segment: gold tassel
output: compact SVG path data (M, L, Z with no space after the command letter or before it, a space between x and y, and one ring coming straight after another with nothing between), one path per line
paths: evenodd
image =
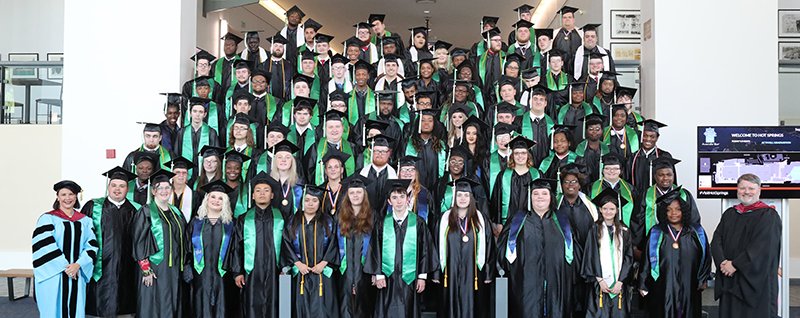
M621 292L618 299L618 309L622 309L622 297Z
M300 295L303 295L304 293L304 276L306 275L301 274L300 291Z
M447 270L445 267L444 283L444 288L445 288L449 287L447 285L448 277Z
M601 291L599 298L600 296L599 301L599 308L603 308L603 294ZM302 289L301 290L302 292Z
M323 289L322 274L318 274L320 275L319 282L319 296L322 297L323 295Z

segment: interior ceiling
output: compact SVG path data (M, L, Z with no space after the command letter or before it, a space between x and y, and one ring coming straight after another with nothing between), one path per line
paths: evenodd
M479 39L481 17L485 15L500 17L499 24L504 40L511 29L511 24L517 21L517 13L512 10L525 2L538 8L540 0L535 0L530 2L507 0L491 2L483 0L436 0L434 4L418 3L414 0L397 0L393 1L379 0L366 1L362 0L301 0L295 1L275 0L285 10L296 4L306 13L306 18L312 18L323 25L321 32L336 36L331 47L340 51L342 41L354 34L353 23L360 21L365 21L370 13L382 13L387 15L385 22L389 31L400 33L406 44L409 34L408 28L425 25L426 18L429 18L430 42L440 39L452 43L456 46L468 48ZM240 8L255 16L245 25L230 25L237 30L243 28L264 30L270 32L283 27L283 23L257 3ZM601 1L593 0L555 0L554 8L559 8L565 3L582 9L575 21L579 25L590 22L600 22L602 18ZM559 26L559 21L554 13L545 16L545 21L540 21L537 25Z

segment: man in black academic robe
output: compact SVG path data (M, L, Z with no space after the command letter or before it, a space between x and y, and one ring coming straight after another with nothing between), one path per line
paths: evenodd
M196 167L200 167L203 163L199 161L197 154L204 146L218 147L221 142L216 130L202 121L207 117L205 105L208 100L203 99L193 98L189 108L190 112L189 116L192 117L190 124L180 129L177 135L175 153L176 157L180 156L192 161Z
M285 27L277 34L286 39L284 44L286 44L285 56L290 57L293 59L298 55L298 47L304 44L304 36L305 32L302 20L306 15L298 6L294 5L286 11L287 18ZM274 93L273 93L275 96L280 96Z
M140 205L146 204L148 195L148 180L152 174L156 171L157 164L157 160L155 156L146 152L137 152L133 157L134 173L137 177L128 182L128 187L126 197L127 200L134 202Z
M444 168L446 157L447 146L441 137L445 135L443 128L438 120L440 109L426 109L417 112L417 119L413 125L409 125L411 134L404 148L404 155L417 156L419 159L416 164L419 177L419 182L427 189L436 189L435 183L440 177L444 175Z
M711 244L711 251L717 271L714 289L715 299L719 300L720 317L777 317L778 282L779 278L778 274L781 249L781 234L782 228L780 216L777 211L760 200L761 184L760 179L751 173L739 176L737 196L741 203L727 209L723 214L714 234Z
M136 313L136 301L137 289L140 284L136 279L136 274L138 266L135 260L130 257L133 247L131 227L133 217L140 205L125 199L128 188L128 182L137 177L121 167L116 167L103 174L108 178L107 197L94 199L86 202L81 212L96 221L94 230L99 245L95 262L94 273L87 286L86 310L87 314L101 317L123 315L132 315Z
M264 172L256 175L251 181L251 187L254 204L247 212L237 218L229 252L224 264L224 268L232 273L237 287L241 289L241 309L244 317L278 317L278 276L281 270L279 263L282 241L276 241L275 237L282 237L285 223L281 212L271 204L275 193L280 193L280 184Z
M568 73L572 73L572 71L576 51L582 44L582 38L583 36L580 31L575 28L575 13L580 9L568 6L564 6L557 12L561 14L561 23L562 27L554 30L555 36L552 45L553 49L559 50L565 53L564 60L564 67Z
M390 138L383 135L375 135L369 142L370 148L364 151L372 151L371 162L365 162L364 166L359 172L360 175L372 181L366 188L370 203L376 216L383 216L384 208L387 197L387 187L389 180L398 178L397 172L393 167L389 165L389 159L392 155ZM407 165L414 165L414 158L404 157L399 160L398 165L398 170Z
M132 172L136 173L134 163L135 155L139 152L144 152L153 155L157 160L153 171L166 168L165 164L172 160L172 153L161 145L162 138L160 125L152 123L145 123L143 131L143 143L139 148L130 152L126 157L123 163L122 167Z
M641 137L640 149L628 159L628 170L630 174L628 179L635 188L637 193L644 193L649 187L655 183L653 176L653 160L662 157L672 158L672 154L667 151L658 148L656 144L660 136L659 129L666 126L666 125L654 120L649 119L644 121Z
M262 69L271 74L270 77L270 93L274 96L283 100L288 100L292 99L292 79L296 71L294 62L283 57L284 56L295 56L297 55L288 55L293 52L286 51L284 55L284 51L287 50L287 39L279 34L277 34L270 39L272 47L270 60L262 65Z
M364 268L365 273L373 275L378 292L375 309L373 317L421 317L421 307L422 303L420 295L425 289L428 274L438 270L439 265L431 235L423 219L408 210L406 190L409 184L409 180L393 180L389 186L389 197L388 202L392 212L376 221L372 234ZM402 257L409 253L408 248L413 248L416 252L413 260L406 260ZM413 227L417 237L406 237Z
M238 44L244 40L234 33L229 32L221 38L224 40L223 51L225 55L214 62L211 68L211 75L216 83L219 85L223 91L218 94L223 98L222 103L225 97L229 97L233 94L227 93L233 83L233 69L235 62L241 59L236 53L237 53Z
M164 110L165 120L159 123L162 137L161 144L164 147L170 152L174 152L174 148L177 132L179 128L178 121L181 115L181 104L182 102L180 94L172 93L162 93L162 95L167 95L167 102L165 103Z

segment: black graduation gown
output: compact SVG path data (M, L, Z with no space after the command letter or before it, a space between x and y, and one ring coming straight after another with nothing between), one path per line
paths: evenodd
M556 213L562 216L566 216L569 220L571 227L575 247L582 249L585 245L587 237L591 235L590 232L595 221L588 208L580 198L576 198L575 204L571 204L564 198L557 207ZM588 296L589 284L581 279L576 279L573 288L573 297L572 299L576 312L581 312L586 310L586 300ZM577 264L583 264L583 252L575 252ZM580 277L581 268L575 265L575 278Z
M655 183L655 179L652 174L656 172L651 169L651 161L659 157L665 157L672 158L672 154L656 147L649 155L646 155L644 150L641 148L632 156L628 159L628 169L625 170L630 174L626 179L630 181L631 185L635 188L637 193L643 193L651 186Z
M168 126L166 119L159 124L161 131L162 138L161 145L170 152L174 153L174 147L178 130L181 128L177 126L177 123L175 127Z
M568 264L565 259L565 241L558 227L554 221L552 212L547 212L541 219L536 213L521 210L516 213L526 214L525 220L517 238L516 245L517 256L513 264L507 260L507 246L511 232L511 226L504 227L498 239L498 262L506 273L509 280L509 317L570 317L572 309L571 298L574 270L571 266L577 266L574 259L572 264Z
M215 93L220 91L220 98L224 98L225 94L224 93L227 89L232 83L232 79L236 79L235 78L232 73L232 69L234 62L238 60L235 55L230 61L224 56L219 58L212 64L211 69L211 76L216 77L215 71L217 68L217 63L223 63L222 67L221 82L222 83L218 83L222 89L218 91L215 87Z
M582 278L590 285L588 298L584 300L586 304L586 317L612 317L623 318L628 316L628 308L629 300L628 286L632 281L632 270L633 259L630 232L625 228L622 229L622 264L614 264L619 267L617 280L623 283L622 292L612 299L608 294L602 292L602 307L600 303L601 293L599 289L599 284L596 279L598 277L603 277L603 270L601 264L600 249L597 233L601 230L600 226L606 227L605 223L599 225L595 223L592 228L590 234L587 238L584 246L583 259L581 274ZM615 252L618 251L616 247L617 241L613 241ZM615 240L619 237L615 233L611 233ZM621 229L614 229L615 232Z
M529 199L528 186L532 179L530 172L528 171L521 175L517 173L511 168L506 168L497 175L491 196L490 204L491 216L492 222L498 224L507 224L515 212L512 211L527 210L529 206ZM505 221L501 220L503 205L501 201L502 193L503 189L510 189L510 194L508 206L507 217ZM512 173L510 185L503 184L503 175L506 169L512 169Z
M632 157L631 145L626 139L625 143L626 147L622 150L621 146L623 142L621 135L614 135L612 134L609 139L610 141L609 150L616 153L620 155L627 160ZM627 131L624 138L630 140ZM623 175L623 179L626 175L627 171L622 171ZM638 136L632 137L638 139ZM613 128L611 128L613 134ZM628 128L623 128L626 130Z
M410 212L405 219L399 224L393 218L388 221L393 222L395 233L395 261L393 274L386 277L386 287L378 290L375 305L375 310L372 317L421 317L421 309L422 301L420 295L416 291L416 281L421 274L427 274L438 270L439 265L436 256L436 252L431 235L422 218ZM417 241L416 272L417 278L408 285L402 279L402 272L403 244L408 226L408 217L417 218ZM385 218L379 218L375 223L364 268L364 272L371 275L383 275L382 268L382 251L383 229Z
M567 107L566 113L563 120L564 121L559 124L566 125L576 126L572 129L573 137L572 143L575 145L581 142L584 138L584 119L585 115L584 104L579 105L578 107L568 104L560 107Z
M344 187L341 185L332 189L328 189L328 183L326 180L320 187L326 190L321 203L322 205L322 210L329 215L332 215L332 218L337 219L337 217L333 210L336 209L337 211L340 206L343 199L346 194L341 191Z
M494 84L501 78L503 65L501 65L500 52L494 54L488 53L491 52L487 49L486 57L485 66L486 73L483 79L482 89L483 91L483 95L487 96L493 93L494 88ZM477 69L479 69L478 64L475 64ZM481 58L477 56L478 60Z
M442 142L437 138L431 138L426 141L421 141L421 149L417 150L417 155L420 159L415 163L421 184L426 188L431 189L435 189L436 187L435 183L439 177L439 155L441 154L433 149L434 143Z
M601 157L601 146L599 144L597 149L593 149L587 145L583 154L584 162L587 171L586 173L589 182L600 179L601 177L600 165ZM589 189L583 189L587 194ZM602 144L602 141L599 142Z
M589 58L588 54L593 53L600 53L597 45L594 48L590 49L583 48L584 56L580 57L574 57L583 59L582 68L581 70L574 70L573 74L575 74L577 78L582 78L588 74ZM611 53L608 49L604 49L606 53L606 56L609 62L608 65L604 65L610 71L616 71L615 64L613 57ZM574 63L572 64L573 68L574 68Z
M720 263L725 260L731 260L736 270L732 278L719 273L716 277L715 298L720 300L720 317L777 317L778 278L777 273L780 256L781 234L781 221L777 212L771 208L760 208L741 214L732 207L724 212L710 245L716 267L720 269Z
M648 189L639 196L637 205L634 208L633 214L631 218L631 224L630 228L632 233L632 239L633 245L643 251L648 233L646 227L646 208L647 203ZM701 219L697 204L691 192L683 188L685 194L689 212L684 214L684 217L687 218L688 224L701 224ZM664 214L655 213L656 220L656 224L666 220ZM655 193L655 198L651 201L655 202L663 193L658 189L654 189ZM671 186L668 191L662 191L665 193L675 188Z
M245 283L240 293L241 301L237 306L241 306L243 317L278 317L278 275L280 271L273 236L274 220L271 208L263 210L256 206L248 212L255 213L254 220L254 236L255 247L252 272L246 273L245 262L245 239L244 232L246 213L237 218L229 251L225 261L224 267L234 278L239 275L244 275Z
M532 154L534 160L534 164L538 167L542 160L548 156L550 152L550 132L547 126L547 121L545 117L537 121L530 119L529 112L523 115L521 120L526 120L531 121L532 136L524 136L536 142L533 148Z
M86 304L86 313L95 316L110 316L132 314L136 313L136 296L139 283L136 279L136 273L139 269L138 265L134 259L130 257L133 246L131 228L133 217L136 212L133 205L127 200L118 208L110 201L104 198L103 202L101 222L102 232L101 249L103 276L96 282L93 278L88 282ZM94 200L88 200L81 211L89 218L93 218Z
M553 40L552 47L566 53L564 60L564 67L569 73L573 73L575 55L578 48L582 45L583 39L578 33L576 29L568 32L565 28L561 28Z
M462 242L462 232L458 229L451 229L446 236L447 243L447 266L444 270L448 276L445 284L443 271L437 271L435 275L442 284L440 305L438 313L439 317L489 317L491 310L490 295L493 287L492 283L486 284L487 280L493 281L496 270L496 249L490 225L487 219L486 226L478 233L468 224L467 233L468 242ZM485 245L486 259L482 269L477 269L476 264L476 234L482 235L480 243ZM437 247L440 246L438 230L440 225L437 225L437 234L434 238ZM449 219L440 219L439 222L449 222ZM476 268L477 272L477 283L476 280Z
M285 47L285 56L290 57L294 57L298 56L299 46L303 45L303 43L297 43L297 32L302 30L296 25L293 29L288 25L285 27L286 31L286 35L285 37L288 43L284 45Z
M281 255L284 266L291 266L298 261L305 263L311 268L320 262L327 261L331 271L338 267L339 260L338 251L338 243L336 235L337 228L331 217L321 214L316 215L310 222L306 221L303 211L298 210L283 235L283 248L287 251ZM292 286L292 317L311 317L316 318L339 317L339 309L335 286L333 284L333 274L329 277L323 274L310 273L305 275L298 273L294 276Z
M340 243L339 248L340 257L345 257L346 268L343 274L339 267L334 268L334 272L337 284L337 292L340 308L340 316L343 318L372 317L375 304L375 296L378 290L372 285L371 276L364 272L364 264L362 261L362 251L365 241L371 234L356 233L345 237L340 234L339 241L346 240L343 248ZM367 250L370 242L366 242ZM363 255L366 262L366 255Z
M284 59L276 61L270 59L269 62L265 62L262 67L266 72L271 73L269 92L274 96L283 100L289 100L292 98L291 93L292 88L291 83L296 70L293 63ZM287 53L290 47L292 45L287 45ZM288 56L297 56L295 55L285 55Z
M176 156L182 156L184 150L183 147L183 139L188 130L190 130L192 142L192 149L187 152L196 167L202 166L201 157L197 155L200 150L199 144L201 136L201 128L195 131L192 126L187 126L180 129L177 134L175 149ZM220 145L220 139L215 128L208 127L208 146L219 147Z
M318 144L323 140L319 139L308 149L308 151L303 159L305 171L305 175L308 183L316 185L315 178L317 166L320 164L321 157L325 155L318 153ZM344 139L341 139L338 148L335 144L328 142L327 149L336 149L343 152L341 145L344 143L349 143L350 149L352 150L353 154L354 171L349 171L345 165L345 174L349 174L351 175L357 173L363 166L364 162L363 157L358 151L359 148L354 144ZM309 130L305 133L313 133L313 131Z
M163 259L158 265L150 260L150 266L156 277L150 287L140 285L138 289L137 316L144 317L181 317L188 313L188 287L186 283L192 279L191 258L191 246L185 234L186 221L182 216L169 211L158 213L161 223L163 238L163 244L157 244L155 235L151 230L151 218L149 205L143 205L135 214L133 224L133 233L134 237L133 256L134 260L144 260L155 254L159 250L159 245L163 245ZM142 281L142 270L136 273L137 283Z
M219 272L218 267L225 225L218 219L214 224L207 218L203 219L193 218L187 228L187 237L191 238L195 235L194 230L195 223L201 223L201 232L198 237L202 237L202 243L204 266L203 270L200 274L193 268L193 274L191 298L192 302L192 317L230 317L234 314L226 310L228 306L235 307L239 297L232 297L240 291L233 283L233 277L228 273L223 277Z
M371 165L369 171L365 177L373 181L371 184L367 186L367 191L369 198L370 204L373 208L373 210L383 212L385 211L384 207L386 204L388 195L386 189L386 182L388 179L388 166L379 172ZM380 213L375 217L382 217L384 213Z
M143 186L139 187L136 180L135 179L132 184L136 187L133 190L133 201L141 205L145 205L147 203L148 191L147 182L143 183ZM131 183L129 183L129 188L131 185Z
M658 248L659 262L659 277L655 281L651 275L651 263L646 258L650 253L649 244L645 244L644 254L645 256L639 276L639 289L649 292L644 299L649 316L653 318L668 317L701 317L702 309L702 291L697 289L710 278L711 266L711 254L707 252L703 259L703 250L708 251L708 243L700 244L692 227L685 225L679 236L679 249L674 249L671 244L673 240L670 235L667 221L657 225L663 233L663 242ZM747 297L759 297L759 294L751 294ZM732 317L730 315L720 317ZM723 275L720 271L719 275Z

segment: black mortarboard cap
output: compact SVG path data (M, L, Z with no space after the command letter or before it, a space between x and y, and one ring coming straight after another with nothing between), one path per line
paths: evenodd
M189 105L191 109L191 106L200 105L205 106L208 102L212 101L210 99L198 97L191 97L189 100Z
M235 42L237 44L243 41L243 40L244 39L232 32L228 32L223 36L220 38L223 40L231 40Z
M441 49L449 50L452 46L452 44L448 42L440 40L438 40L434 43L434 47L436 50Z
M295 74L292 78L292 82L294 83L301 82L305 82L309 87L310 88L313 84L314 78L301 73L297 73L299 74Z
M355 64L354 66L355 70L363 69L369 71L367 72L371 72L373 70L373 66L369 62L362 60L364 59L359 59Z
M551 39L553 39L553 36L554 30L549 28L544 28L540 29L534 29L534 31L536 38L543 36L546 36L550 38Z
M573 7L564 5L561 9L560 9L556 12L562 14L569 13L573 13L573 14L579 10L580 9Z
M140 124L144 125L143 130L143 132L161 132L160 125L155 123L143 122L138 122L138 124Z
M102 175L106 176L109 180L121 180L127 182L136 178L137 176L129 171L123 168L116 166L108 171L102 174Z
M195 165L192 161L185 158L181 156L176 157L169 162L165 165L171 167L171 170L174 170L175 168L184 169L191 169L195 167Z
M667 126L667 125L657 121L653 119L646 119L646 120L636 123L643 126L643 131L650 131L654 132L659 133L659 129Z
M611 152L601 157L603 165L619 165L620 167L624 167L626 162L624 158L620 155L619 154L614 152Z
M372 146L382 146L392 148L392 144L395 140L395 139L386 135L380 134L378 134L368 139Z
M200 188L207 194L208 194L212 192L220 192L228 194L234 191L234 189L229 186L224 182L220 180L216 180L203 186Z
M681 200L682 186L679 186L662 195L656 200L656 204L660 206L667 206L676 200ZM683 211L684 215L688 211Z
M267 127L267 132L278 132L282 133L284 137L288 135L289 131L289 128L280 123L276 122L271 122Z
M383 22L385 19L386 15L384 14L370 14L368 18L368 22L371 24L372 22L377 21Z
M495 26L499 20L499 17L489 16L483 16L481 20L483 24L489 24Z
M592 30L596 31L596 29L602 24L586 23L583 27L579 28L584 31L592 31Z
M230 161L242 163L247 161L251 159L250 157L242 153L237 151L233 149L225 153L225 159L226 161Z
M542 83L539 83L539 84L535 86L530 88L530 94L531 96L538 95L545 95L545 96L551 92L552 92L549 88Z
M263 171L255 175L250 181L251 188L254 189L256 185L261 184L265 184L269 185L272 189L272 193L282 190L278 181L273 178L268 174Z
M601 81L606 80L616 80L616 76L619 76L623 74L613 71L601 71L602 75L601 76Z
M463 126L465 127L472 126L476 127L479 131L485 130L489 128L489 125L474 115L472 115L465 121Z
M347 115L344 113L334 109L330 109L326 112L319 115L323 117L324 121L340 121L340 122L346 119L347 119Z
M154 185L163 182L169 182L175 175L175 174L165 169L159 169L159 170L155 172L149 177L149 181L151 185Z
M336 89L338 90L335 90L329 94L329 100L332 101L347 101L350 95L341 90Z
M619 86L616 91L617 96L627 96L634 97L637 91L637 89L635 88Z
M304 184L304 194L307 195L311 196L316 197L321 200L325 194L326 190L320 187L313 185L306 184L305 186Z
M60 190L64 188L66 188L70 190L75 194L80 193L82 189L78 184L73 181L69 180L64 180L56 183L53 187L54 191L58 192Z
M523 13L530 12L535 8L533 6L526 4L524 4L514 9L513 11L515 11L519 13Z
M581 164L573 162L574 163L569 163L564 165L559 168L562 176L566 174L572 174L574 175L585 174L586 170L585 166Z
M572 89L572 91L579 91L583 92L583 90L587 84L587 82L581 81L575 81L577 82L573 82L569 83L569 84Z
M314 20L310 18L304 22L304 28L308 28L313 29L316 31L318 31L323 27L321 24Z
M521 135L518 135L509 142L509 147L512 149L529 149L535 146L536 142L525 137Z
M489 38L496 36L500 36L501 32L499 28L495 27L494 28L487 30L481 33L482 38L485 39Z
M599 208L600 208L607 203L611 202L618 208L627 204L628 202L624 197L620 196L618 192L609 187L605 189L594 197L591 201Z
M453 49L452 49L450 53L451 57L462 56L466 56L470 53L469 52L468 50L463 48L458 47Z
M603 53L598 51L599 52L593 52L585 53L584 56L586 56L590 58L591 59L601 59L607 55Z
M143 161L147 161L151 163L152 164L154 168L159 166L158 165L158 160L155 155L155 154L143 151L137 151L134 155L134 164L138 164L137 165Z
M225 154L225 149L223 148L212 146L207 145L202 148L201 149L199 153L203 158L206 158L212 156L221 157Z
M342 183L347 189L352 188L364 188L372 182L372 180L365 177L359 174L355 174L345 179Z
M316 56L320 55L320 53L315 52L308 50L306 50L301 53L301 60L314 60ZM297 74L301 74L301 75L303 74L299 73Z
M378 90L380 91L375 91L375 94L377 94L380 101L395 101L396 95L399 91L389 90Z
M300 148L290 141L286 139L285 139L275 144L271 149L270 147L270 152L276 153L279 152L288 152L293 154L294 153L300 150Z
M547 189L551 191L552 192L556 191L557 187L557 180L553 179L543 178L537 178L529 183L529 188L530 190L539 189Z
M404 192L408 187L410 183L410 180L404 179L390 179L388 180L387 181L387 186L386 188L388 193L390 193L396 190L401 190Z
M429 30L427 27L423 26L420 26L416 27L410 28L407 30L411 31L412 36L413 36L419 33L423 33L426 37Z
M249 104L251 104L252 105L255 98L255 96L245 90L240 90L234 97L232 101L235 105L238 101L243 100L247 100Z
M199 50L195 55L190 58L190 60L197 62L197 60L201 59L205 59L206 60L210 63L212 61L216 59L216 57L210 53L205 50L201 49L199 49Z
M294 112L298 112L297 111L302 109L306 109L311 113L312 113L314 108L317 103L317 100L300 96L296 96L293 100L293 104Z
M503 101L497 104L497 113L500 114L506 113L506 114L510 113L511 114L516 114L517 110L517 106L504 101Z
M347 160L352 156L350 155L342 152L336 149L328 149L327 153L322 158L323 163L327 163L329 160L334 159L338 160L340 163L344 164L346 160Z
M337 53L331 57L331 64L338 64L336 63L346 64L348 63L348 59L346 57L339 53Z
M471 178L467 177L461 177L461 178L451 181L446 184L449 186L455 186L456 191L465 192L472 192L472 188L480 185L480 183Z
M520 19L520 20L516 22L511 26L515 28L515 29L520 28L529 28L533 27L534 24L532 22L522 19Z
M372 25L370 23L366 22L359 22L355 24L354 23L353 27L359 29L371 29Z
M602 115L597 113L592 113L587 116L584 117L585 124L588 126L589 125L600 124L602 125L605 119L606 118Z
M461 145L451 148L450 151L449 156L450 158L455 157L459 157L465 159L469 159L474 158L472 154L466 146Z
M288 40L283 36L279 33L278 33L269 38L269 39L272 44L278 43L279 44L288 44Z
M518 83L518 79L513 77L503 75L498 81L498 88L501 88L506 85L510 85L516 88Z
M242 59L238 60L237 59L235 63L234 64L234 68L237 69L246 68L249 70L255 69L254 68L254 61Z
M509 134L517 129L516 128L516 127L512 125L506 123L498 122L494 127L494 134L495 136L503 134Z
M376 129L382 132L383 132L390 126L389 122L381 120L378 120L368 119L365 124L366 126L366 130L368 131L372 129Z
M509 61L517 61L518 63L526 60L526 58L522 55L516 52L509 54L506 57L506 63L507 65Z
M234 123L244 125L249 127L249 125L255 120L253 120L249 117L247 113L237 113L234 117Z
M260 68L256 68L255 70L252 70L251 74L251 78L253 78L257 76L261 76L264 77L267 82L271 81L271 72L267 72L267 71Z
M536 66L531 67L531 68L523 70L520 73L520 77L523 79L532 79L536 77L540 76L539 68L540 67Z
M293 13L298 13L302 19L306 14L296 5L294 5L286 11L286 14L287 16Z
M360 47L364 46L364 42L354 36L352 36L344 41L343 44L345 47L346 48L352 46Z
M315 41L318 43L329 43L334 37L334 36L326 34L318 33L315 36Z
M681 160L665 156L661 156L657 158L656 158L651 161L652 166L654 171L665 168L669 168L675 171L674 167L676 164L681 162Z
M181 103L182 99L182 95L179 93L161 93L159 94L167 97L167 104L170 105L177 105Z
M400 167L415 166L416 162L420 160L420 158L415 156L407 155L403 157L401 157L398 161L398 166Z
M456 113L459 112L465 114L465 115L469 113L470 110L465 103L456 103L451 106L448 112L448 115L451 116Z

